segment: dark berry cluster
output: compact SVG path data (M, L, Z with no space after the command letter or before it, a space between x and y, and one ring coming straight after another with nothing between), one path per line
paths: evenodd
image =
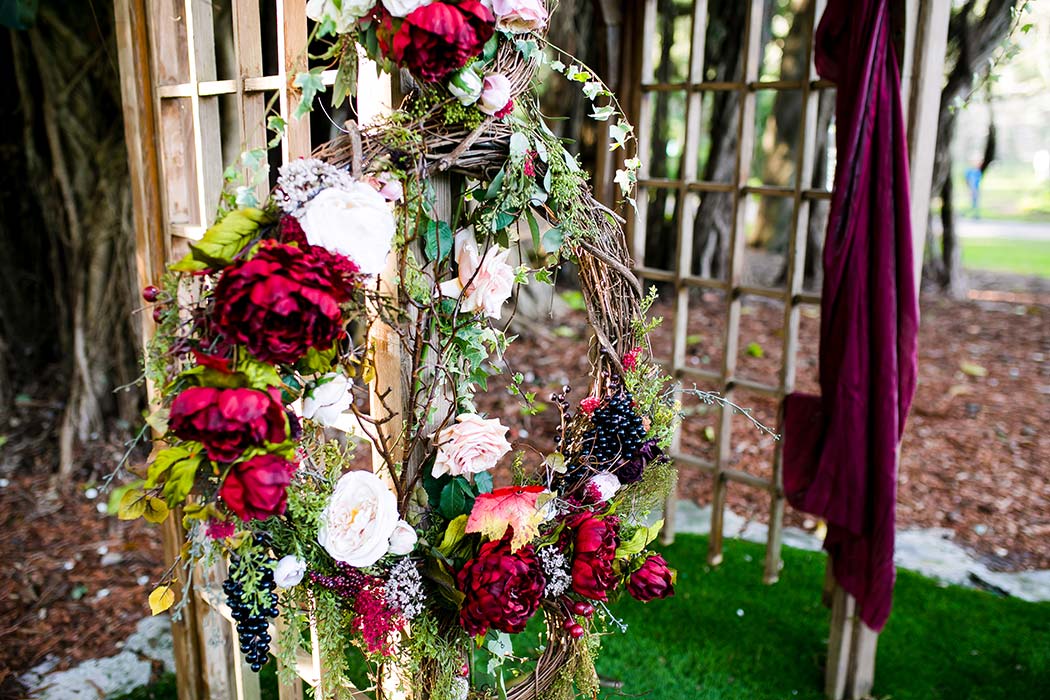
M570 475L579 478L601 471L615 471L621 465L635 458L644 441L646 432L642 419L635 410L633 399L628 391L622 391L603 400L590 416L590 424L581 436L579 452L571 456L569 465Z
M353 601L364 586L368 581L368 577L359 570L344 562L336 562L337 573L330 576L311 571L308 574L310 581L317 585L332 591L341 598Z
M268 618L274 618L279 614L272 565L268 558L264 555L250 558L234 557L231 561L231 575L223 582L223 590L235 622L240 644L240 648L252 670L258 672L269 659L269 646L272 638L268 631ZM244 586L241 582L241 574L250 567L258 569L262 575L259 587L263 599L268 606L260 608L258 601L254 604L246 599ZM256 535L256 544L261 546L263 542L261 537Z

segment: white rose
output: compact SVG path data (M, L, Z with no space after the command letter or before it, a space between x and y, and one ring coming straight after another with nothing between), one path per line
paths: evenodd
M324 375L315 381L315 385L306 395L303 402L303 417L314 421L323 426L331 426L336 423L340 416L350 408L353 398L351 391L352 381L343 374L333 372Z
M399 520L396 524L389 541L389 553L396 555L406 555L412 552L418 539L418 536L414 528L405 520Z
M394 174L387 172L383 172L376 178L380 186L377 190L387 201L396 201L402 199L404 192L403 186L400 180Z
M305 561L293 555L288 555L279 560L276 565L274 572L274 580L277 586L284 589L289 589L299 584L302 580L305 574L307 565Z
M497 18L497 27L502 30L514 33L522 33L541 30L546 24L548 17L548 13L541 0L492 0L492 8Z
M352 31L357 21L369 14L375 5L376 0L342 0L341 7L337 8L332 0L308 0L306 7L306 16L315 21L320 22L330 18L335 25L337 33L344 34Z
M308 243L351 258L358 266L363 275L376 276L383 271L395 232L395 222L393 213L383 196L365 182L354 182L346 189L328 188L318 194L306 204L299 218Z
M391 536L399 520L395 495L379 477L368 471L352 471L342 476L322 513L317 539L319 544L336 560L359 568L373 565L387 553Z
M606 502L614 496L622 485L617 476L607 471L603 471L592 476L588 481L585 488L585 493L592 498L592 500L599 503Z
M506 261L510 251L491 247L482 258L471 229L464 229L456 234L454 248L458 270L458 277L441 284L440 289L445 296L461 299L460 308L468 312L483 311L486 316L496 319L500 317L503 304L512 294L515 275L514 268Z
M466 105L474 104L481 96L483 88L483 82L481 77L472 68L468 67L461 70L453 75L448 85L449 92L458 99L461 104Z
M382 3L391 15L397 17L405 17L418 8L431 4L435 0L382 0Z
M432 473L437 478L447 473L457 476L480 473L493 468L503 456L511 450L511 445L506 439L507 427L502 425L498 419L485 419L475 414L460 414L456 419L457 423L440 431L437 435L438 451Z
M511 83L507 77L498 73L488 74L484 79L482 92L477 104L479 110L488 115L494 115L506 109L511 101Z

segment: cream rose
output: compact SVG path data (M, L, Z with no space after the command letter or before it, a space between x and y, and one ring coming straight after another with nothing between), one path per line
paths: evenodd
M585 492L594 502L599 503L606 502L614 496L621 486L621 483L616 475L608 471L604 471L596 474L589 479L585 488Z
M321 514L321 520L317 538L319 544L336 560L359 568L373 565L389 551L390 539L399 521L396 498L394 494L383 481L373 473L365 471L354 471L343 475L339 480L331 497Z
M333 0L308 0L305 11L308 18L320 22L330 18L335 25L337 33L344 34L352 31L357 21L367 15L376 4L376 0L342 0L341 7L337 8Z
M506 438L507 427L502 425L498 419L485 419L475 414L460 414L456 419L456 423L440 431L437 435L438 450L432 473L435 478L448 474L459 476L484 472L494 467L500 459L512 449Z
M291 588L299 584L302 580L305 574L307 566L305 561L293 555L288 555L279 560L276 565L274 571L274 581L278 587L285 589Z
M324 426L332 426L337 422L340 416L350 408L353 400L351 392L352 381L343 374L333 372L324 375L317 380L314 387L308 392L303 401L303 417L314 421Z
M382 0L382 3L391 15L397 17L405 17L418 8L431 4L434 0Z
M412 552L418 540L418 536L414 528L406 520L399 520L396 524L389 541L389 553L396 555L406 555Z
M308 202L299 216L300 223L306 235L307 242L353 259L363 275L374 276L383 271L395 232L395 222L393 213L385 198L367 183L353 181L347 189L335 188L325 189Z
M507 77L499 73L488 74L484 79L482 91L477 103L478 109L487 115L494 116L507 108L511 101L511 83Z
M458 277L441 284L440 289L445 296L461 299L460 308L468 312L480 311L490 318L498 319L501 315L503 305L512 293L515 275L513 267L506 262L510 251L491 248L482 257L471 229L463 229L455 235L454 251L458 268Z
M542 0L492 0L492 8L497 18L497 27L502 30L514 33L523 33L541 30L547 23L548 13Z

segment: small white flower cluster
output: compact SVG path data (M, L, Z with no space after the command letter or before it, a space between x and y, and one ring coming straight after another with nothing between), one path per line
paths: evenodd
M571 583L571 578L568 561L564 554L555 547L550 546L539 549L537 553L547 583L544 590L544 598L557 598L567 591Z
M398 609L406 620L414 619L424 611L425 599L421 574L413 561L406 556L400 560L392 567L386 587L386 598L391 607Z
M323 190L331 188L350 189L354 183L349 173L321 160L314 158L299 158L291 161L280 167L274 199L286 214L294 214L316 195Z

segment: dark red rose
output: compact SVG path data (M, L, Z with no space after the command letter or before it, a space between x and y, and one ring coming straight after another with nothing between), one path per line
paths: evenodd
M214 317L216 325L229 341L243 345L260 361L276 363L290 363L302 358L311 347L321 350L330 348L343 330L340 303L348 299L348 290L338 270L331 267L328 260L312 251L274 242L265 242L253 258L235 263L225 271L215 289Z
M484 634L490 628L509 633L523 632L528 620L538 609L546 583L532 545L525 545L512 554L508 537L502 540L485 543L476 558L467 562L457 575L457 586L465 597L460 613L460 621L463 628L472 635Z
M287 488L298 465L277 455L269 454L262 454L242 462L234 464L221 485L219 495L228 508L244 521L255 519L262 520L275 515L284 514L287 502Z
M627 590L630 595L641 602L646 602L659 598L666 598L674 595L674 585L676 577L674 570L670 569L661 554L650 554L640 568L630 575L627 582Z
M432 82L441 81L466 64L468 60L480 54L485 44L494 35L495 19L491 11L478 0L465 0L455 3L438 0L413 11L402 20L391 16L381 5L376 5L377 36L382 54L394 62L407 68L422 80Z
M220 389L212 387L190 387L176 396L170 409L169 426L172 433L184 440L201 442L210 459L219 462L230 462L239 457L247 447L261 446L264 442L277 443L285 441L288 434L287 419L277 391L267 392L246 388Z
M570 530L575 532L571 573L573 590L587 599L605 601L608 593L618 585L618 578L614 569L615 551L618 544L618 520L614 517L599 518L589 511L585 511L572 518L567 524Z
M308 244L305 233L300 223L297 218L291 215L286 214L281 217L278 227L278 240L282 243L296 245L301 248L306 248Z

